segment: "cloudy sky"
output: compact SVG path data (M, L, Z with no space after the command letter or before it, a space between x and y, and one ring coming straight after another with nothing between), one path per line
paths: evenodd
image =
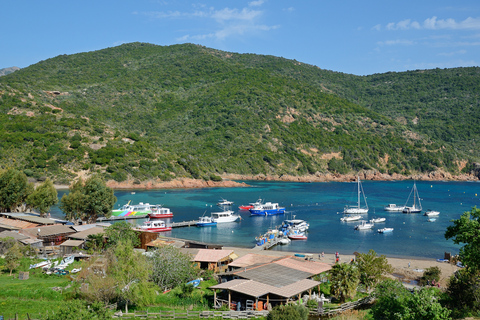
M156 0L84 0L80 1L24 0L0 2L0 68L16 66L22 68L62 54L71 54L96 50L131 42L145 42L164 46L183 43L194 43L225 51L271 55L292 59L330 70L359 75L421 69L480 66L480 1L406 0L401 1L383 0L370 1L296 0L210 1Z

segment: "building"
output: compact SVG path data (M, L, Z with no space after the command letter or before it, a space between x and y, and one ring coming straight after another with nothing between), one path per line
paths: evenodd
M200 268L206 270L210 270L216 273L226 271L228 268L228 264L239 256L235 255L233 250L218 250L204 249L200 249L196 255L192 260Z

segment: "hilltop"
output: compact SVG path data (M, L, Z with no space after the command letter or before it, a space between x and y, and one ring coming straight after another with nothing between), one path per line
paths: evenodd
M189 178L218 181L225 177L315 179L353 175L360 171L376 177L436 177L440 179L471 179L480 154L475 142L480 136L477 124L480 117L478 80L480 68L435 69L361 76L356 76L325 70L293 60L270 56L231 53L191 44L160 46L143 43L131 43L97 51L54 57L0 78L0 147L7 152L0 153L0 167L14 166L22 170L33 179L42 180L50 176L56 183L67 184L78 176L99 173L112 180L139 186L152 181L168 181L181 178Z

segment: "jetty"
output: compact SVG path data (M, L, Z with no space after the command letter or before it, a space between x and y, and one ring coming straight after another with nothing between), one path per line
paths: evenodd
M252 249L257 250L267 250L273 247L279 243L281 239L281 238L276 237L272 239L271 239L260 245L257 245Z
M198 220L190 220L192 221L175 222L174 221L171 225L172 228L189 227L192 226L196 226Z

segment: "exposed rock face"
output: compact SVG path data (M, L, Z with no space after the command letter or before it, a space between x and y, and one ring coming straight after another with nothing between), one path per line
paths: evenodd
M211 181L200 180L184 178L168 181L152 180L140 182L140 183L132 181L117 182L112 180L107 181L107 186L113 189L173 189L180 188L182 189L191 188L224 187L245 187L249 186L245 183L241 183L234 181L226 180L217 182Z

